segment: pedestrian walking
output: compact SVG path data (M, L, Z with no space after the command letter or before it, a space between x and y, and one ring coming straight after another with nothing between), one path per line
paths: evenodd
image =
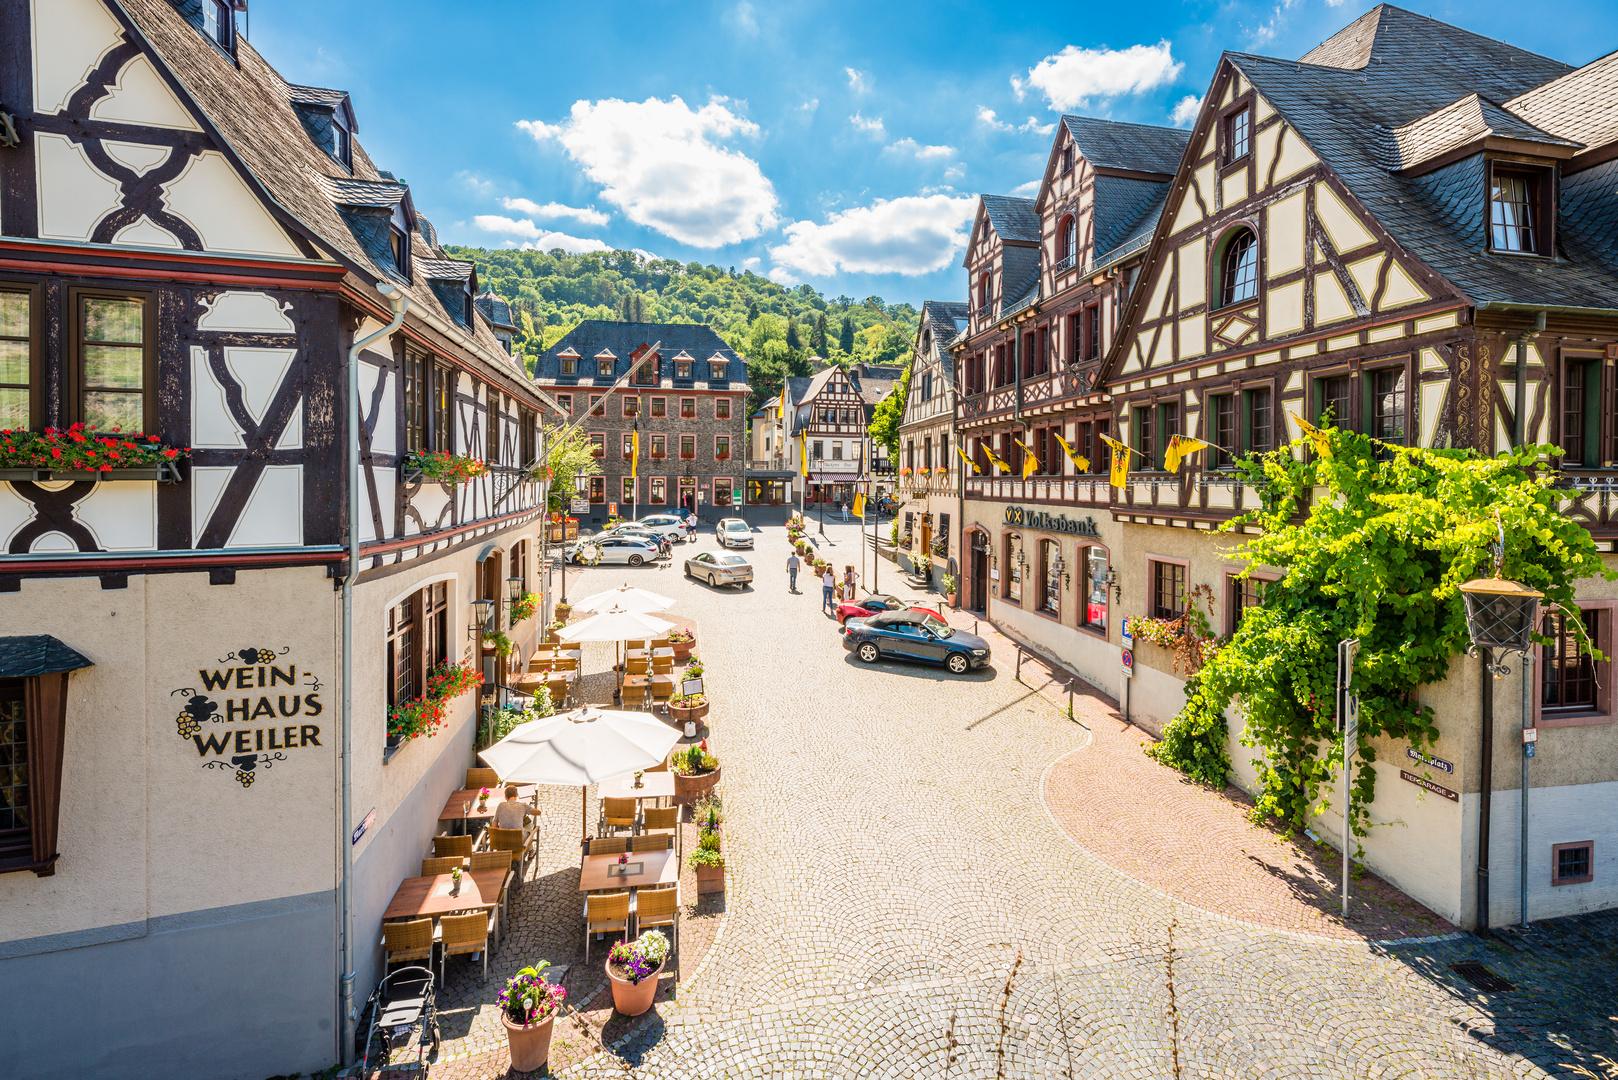
M698 519L694 511L688 508L686 519L686 523L688 530L690 536L694 539L698 526Z
M789 575L789 592L794 593L798 592L796 585L797 578L801 562L796 552L790 552L787 561L787 568Z
M846 565L843 583L843 591L844 599L848 602L853 602L856 598L856 584L859 576L852 565Z
M828 612L835 617L837 612L834 603L834 596L837 585L836 577L829 564L822 579L823 591L823 611Z
M850 519L849 512L849 503L845 501L841 503L841 513L843 522L847 523Z

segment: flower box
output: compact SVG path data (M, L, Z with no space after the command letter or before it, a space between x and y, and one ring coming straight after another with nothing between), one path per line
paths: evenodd
M674 801L678 806L694 803L704 796L710 793L720 780L722 773L722 765L707 773L685 776L675 773L674 778L675 793Z
M709 713L712 704L705 701L700 704L693 706L683 706L669 705L668 710L671 718L680 723L701 720Z
M91 481L99 482L140 481L163 483L180 483L182 479L177 462L169 461L157 465L97 470L67 469L0 468L0 481L27 482Z
M699 865L695 869L698 896L725 892L725 865L721 863L717 865Z
M694 460L695 456L695 452L682 452L680 456L682 460Z

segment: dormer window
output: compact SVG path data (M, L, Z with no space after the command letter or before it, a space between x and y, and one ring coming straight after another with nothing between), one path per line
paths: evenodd
M344 119L342 108L334 112L332 122L333 156L352 172L352 137Z
M1509 167L1496 164L1491 169L1490 198L1490 246L1494 252L1517 254L1550 254L1550 248L1547 224L1550 220L1546 200L1551 184L1550 172L1544 169Z
M609 359L598 359L597 364L597 378L610 378L613 376L614 364L613 360Z
M473 326L474 299L469 278L464 291L463 324L469 328Z
M726 380L727 363L723 361L716 361L711 363L711 380L720 381Z
M1058 272L1070 269L1076 264L1077 244L1076 218L1070 215L1064 218L1059 226L1058 239Z
M1069 144L1063 148L1061 156L1061 175L1066 175L1071 172L1074 166L1075 158L1074 148L1072 144Z
M558 356L560 363L560 373L565 376L575 376L578 372L578 353L563 353Z
M1228 164L1248 155L1251 148L1251 111L1244 107L1228 115L1224 118L1226 152L1224 161Z
M390 248L395 269L402 276L408 279L410 275L410 247L408 234L399 222L395 214L396 220L390 223Z
M220 48L233 57L235 53L235 42L234 7L230 0L203 0L202 7L203 30Z
M678 379L684 379L688 380L692 378L692 362L688 361L676 361L675 366L675 377Z

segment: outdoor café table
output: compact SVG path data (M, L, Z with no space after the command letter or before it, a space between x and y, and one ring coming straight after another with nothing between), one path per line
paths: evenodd
M491 910L497 905L507 869L464 871L459 895L449 895L454 882L450 875L405 878L401 883L392 901L383 915L383 921L437 916L471 910Z
M627 866L631 872L623 874L613 872L619 863L619 854L584 855L581 862L580 892L587 892L676 883L679 876L679 866L675 850L667 850L632 852L627 853Z
M642 777L642 788L633 788L634 778L633 773L601 781L598 788L598 795L602 798L625 798L642 799L672 797L674 793L674 780L672 771L663 770L655 772L645 772Z
M451 792L439 818L440 821L475 823L480 827L488 824L494 817L495 809L503 798L503 788L491 788L490 799L485 809L479 810L476 804L479 789L464 789ZM519 790L528 789L531 793L536 787L531 784L518 784Z

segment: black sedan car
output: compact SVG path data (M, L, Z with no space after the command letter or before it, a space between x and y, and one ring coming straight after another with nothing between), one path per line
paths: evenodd
M928 613L912 610L882 612L872 616L849 618L844 625L843 645L865 663L874 663L883 658L903 659L944 665L951 673L959 675L988 664L990 656L988 643L977 636L949 626Z

